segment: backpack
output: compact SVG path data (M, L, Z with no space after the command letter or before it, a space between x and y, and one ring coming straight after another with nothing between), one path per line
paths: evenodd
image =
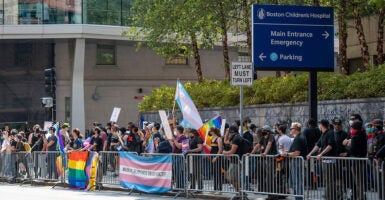
M26 152L31 152L31 147L27 142L23 142L23 145Z
M385 144L385 137L384 133L380 132L382 133L379 133L374 137L372 141L368 146L368 153L372 155L376 154Z
M242 145L242 155L249 153L252 151L253 147L249 140L245 139L246 138L241 137Z

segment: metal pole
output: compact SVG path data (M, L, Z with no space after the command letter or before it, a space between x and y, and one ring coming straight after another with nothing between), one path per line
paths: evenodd
M243 121L242 123L243 119L243 86L240 86L240 125L241 127L240 131L240 135L243 136Z
M309 110L310 118L314 119L314 120L318 121L317 118L318 117L317 106L318 102L317 101L317 71L310 71L309 74Z

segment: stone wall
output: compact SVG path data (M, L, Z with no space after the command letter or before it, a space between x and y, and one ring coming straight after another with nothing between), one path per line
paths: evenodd
M318 102L318 119L326 119L330 120L336 117L340 117L344 122L344 127L347 128L349 118L352 113L356 113L361 114L362 118L366 122L375 118L385 119L385 98L370 98L368 99L348 99L344 100L322 101ZM253 123L258 126L262 126L265 124L273 125L279 121L285 121L289 123L296 121L296 122L305 123L309 118L309 107L307 103L299 103L293 104L286 103L282 104L268 104L249 106L244 106L244 116L250 117ZM239 107L230 107L222 108L216 107L218 108L207 108L199 110L202 120L209 119L219 114L228 120L226 121L232 123L237 119L239 119ZM144 112L142 114L145 120L150 121L160 121L158 114L158 112ZM177 112L177 118L182 119L180 112Z

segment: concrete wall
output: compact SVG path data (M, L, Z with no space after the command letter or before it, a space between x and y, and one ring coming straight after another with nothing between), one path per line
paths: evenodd
M371 56L376 55L377 40L378 34L377 35L378 19L378 15L374 15L372 16L364 17L362 18L362 22L366 39L369 48L369 52ZM347 43L348 47L347 52L348 58L357 58L361 56L360 46L357 34L355 27L355 22L354 20L350 20L349 22L348 20L348 34ZM385 32L384 35L385 37Z
M339 117L343 120L345 128L347 128L350 115L354 113L360 113L364 121L370 121L373 119L378 118L385 119L385 98L373 98L371 99L356 99L346 100L324 101L319 102L318 107L318 120L323 119L331 120L335 117ZM309 118L308 103L298 103L296 104L267 104L244 107L244 116L247 116L251 118L252 122L258 126L262 126L266 124L273 125L279 121L298 122L304 124ZM239 118L239 107L229 107L225 108L208 108L199 110L202 120L211 118L219 114L223 117L227 119L227 122L232 123ZM145 120L150 121L160 121L158 114L158 112L146 112L142 114ZM178 119L181 119L181 115L178 111Z

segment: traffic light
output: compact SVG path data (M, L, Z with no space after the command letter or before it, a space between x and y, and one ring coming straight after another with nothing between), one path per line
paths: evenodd
M50 94L54 94L56 91L56 72L55 68L47 68L44 70L45 80L45 89L46 93Z

